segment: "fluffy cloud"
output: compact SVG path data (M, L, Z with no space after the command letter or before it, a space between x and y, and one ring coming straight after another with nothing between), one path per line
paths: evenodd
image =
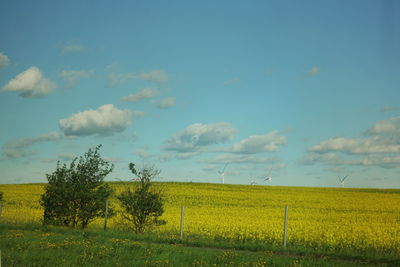
M376 122L372 127L367 130L368 135L385 134L400 134L400 116L397 117L389 118L389 119Z
M168 97L163 99L157 104L157 106L158 108L163 109L167 109L171 107L175 106L176 102L175 98L173 97Z
M69 88L75 87L77 83L80 79L90 77L95 72L92 70L88 71L68 70L64 70L60 72L59 75L64 81L66 83L66 87Z
M144 88L136 93L125 96L121 99L124 101L131 102L135 102L145 99L153 97L157 95L157 93L154 89L150 88Z
M382 153L393 153L400 152L400 144L393 144L391 140L383 137L377 136L373 136L375 137L361 139L357 139L338 137L327 140L320 143L308 149L313 152L318 152L322 153L335 151L344 153L349 154L359 154Z
M71 44L73 45L67 45L62 48L61 54L63 55L72 53L76 53L84 50L84 47L81 45L75 44Z
M392 168L400 166L400 117L394 117L386 120L378 121L366 131L363 137L355 138L335 137L319 143L309 148L309 152L300 162L304 164L314 164L318 162L329 165L345 165L368 166L379 166L383 168Z
M40 143L60 140L64 138L62 135L56 132L49 132L51 133L44 134L37 137L29 138L24 138L16 140L6 143L3 147L3 154L4 154L6 158L18 158L27 156L33 153L29 151L28 152L28 148L37 143Z
M238 143L234 145L225 152L239 153L246 154L252 154L266 152L273 152L278 150L280 145L287 145L286 137L279 135L278 131L274 131L264 135L254 135L242 140Z
M131 121L131 113L128 109L123 110L119 110L111 104L108 104L101 106L96 110L88 110L74 114L70 117L59 121L59 126L66 136L85 136L97 134L100 135L108 135L116 133L121 132L127 128Z
M328 165L337 165L343 163L343 160L339 158L337 154L330 152L332 153L309 153L299 160L300 165L301 164L308 165L313 165L320 162L324 163Z
M0 69L7 67L9 63L9 59L8 56L3 53L0 52Z
M4 91L11 91L20 92L20 96L28 98L41 98L47 95L56 88L56 85L44 77L38 68L33 66L29 68L25 71L19 74L13 79L8 82L1 90Z
M165 149L167 150L181 152L193 152L197 151L206 146L216 144L223 143L232 139L236 130L228 123L220 122L222 123L207 124L203 124L197 123L187 126L185 129L169 138L166 142Z

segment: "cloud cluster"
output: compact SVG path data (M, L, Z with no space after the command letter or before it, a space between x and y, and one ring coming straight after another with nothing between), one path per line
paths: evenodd
M88 110L74 114L70 117L59 121L59 126L60 128L66 136L78 136L101 135L109 135L123 131L130 125L131 121L131 111L127 110L121 110L115 107L111 104L106 104L101 106L96 110Z
M131 94L122 98L123 101L132 102L136 102L141 100L146 99L153 97L157 95L157 91L151 88L145 88L133 94Z
M165 150L180 152L195 152L207 146L217 144L223 143L233 139L234 134L235 130L229 123L221 122L220 123L206 124L196 123L188 126L183 130L172 136L167 140L165 146Z
M51 133L44 134L37 137L29 138L24 138L16 140L6 143L3 147L3 153L5 157L10 159L24 157L29 155L33 153L28 150L28 148L35 144L47 142L60 140L64 138L64 136L56 132L49 132Z
M300 162L308 165L317 163L321 163L329 165L347 165L370 166L379 166L385 168L389 168L400 167L400 116L376 122L373 126L366 130L364 136L359 138L354 138L336 137L321 142L309 148L309 152Z
M242 140L234 145L226 151L228 152L246 154L253 154L267 152L273 152L278 150L280 145L286 145L287 143L286 137L281 135L276 131L274 131L264 135L254 135Z
M176 102L175 97L169 97L162 99L159 103L158 101L157 107L161 109L167 109L171 107L175 106Z
M0 52L0 69L7 67L9 63L9 59L8 56L3 53Z
M47 95L53 91L57 87L54 83L45 78L37 67L34 66L29 68L25 71L19 74L14 78L7 83L1 90L4 91L8 91L19 92L19 95L26 98L41 98Z
M60 78L66 83L66 88L72 88L76 86L79 80L89 77L94 74L94 71L92 70L88 71L68 70L64 70L59 73Z

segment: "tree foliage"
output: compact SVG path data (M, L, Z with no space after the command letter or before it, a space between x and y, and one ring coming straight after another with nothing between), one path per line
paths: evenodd
M154 188L152 181L154 178L160 174L160 170L156 170L154 166L148 167L144 167L140 170L136 169L135 164L130 163L129 168L136 178L135 187L133 191L129 188L118 196L117 197L121 204L125 212L122 215L126 222L128 222L128 226L133 229L137 233L142 233L151 229L155 226L161 225L167 222L158 219L164 212L162 192L158 189Z
M113 165L101 158L99 152L101 145L93 149L89 149L84 155L74 159L68 168L66 164L61 165L58 161L56 170L51 174L46 174L48 183L45 187L45 192L41 197L40 203L44 208L44 213L43 224L49 224L85 228L91 221L97 217L104 216L105 208L105 202L112 192L111 188L103 182L104 178L113 170Z

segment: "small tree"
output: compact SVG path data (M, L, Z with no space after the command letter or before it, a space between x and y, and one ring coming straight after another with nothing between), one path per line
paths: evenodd
M75 227L79 226L85 228L91 221L97 217L104 216L105 208L105 202L112 192L111 188L103 182L105 176L109 174L113 169L113 165L104 160L100 156L99 151L101 144L94 149L90 149L82 156L74 159L68 168L66 164L61 165L58 161L56 171L47 175L48 184L45 187L45 192L41 197L40 203L44 208L44 213L43 224L49 224Z
M156 176L160 174L160 170L156 170L154 166L148 167L144 167L140 170L136 169L135 164L130 163L129 168L136 178L136 187L134 191L129 188L118 196L117 197L121 204L125 212L122 215L124 219L128 222L130 228L131 228L137 233L142 233L147 230L151 230L154 226L162 225L167 222L158 219L164 213L163 203L163 199L161 191L154 188L152 181Z

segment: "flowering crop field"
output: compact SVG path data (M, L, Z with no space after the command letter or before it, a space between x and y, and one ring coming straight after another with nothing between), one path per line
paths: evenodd
M158 234L176 238L179 232L180 214L180 207L185 205L185 238L194 238L199 237L212 240L223 240L241 243L249 242L269 244L273 246L281 246L282 240L284 209L286 204L289 208L288 237L288 247L320 249L331 251L358 251L362 253L372 252L390 255L400 255L400 190L333 188L319 188L231 185L190 183L156 183L156 187L162 187L165 197L165 212L162 219L166 220L167 224L157 229ZM4 192L4 199L2 219L11 222L22 223L35 221L41 222L43 211L39 203L40 196L43 192L43 184L29 184L25 185L0 185L0 191ZM117 194L132 184L126 183L110 183ZM120 227L120 218L118 215L109 219L109 228ZM101 227L103 222L99 219L91 224L90 227ZM114 209L119 210L117 201L114 197L111 202Z

